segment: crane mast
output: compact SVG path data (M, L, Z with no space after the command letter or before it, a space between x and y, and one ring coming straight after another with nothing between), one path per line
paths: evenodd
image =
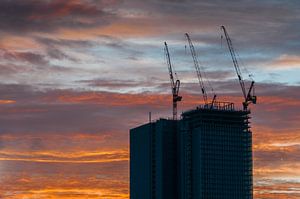
M228 47L228 48L230 52L234 67L239 80L240 85L243 93L244 98L243 107L244 110L247 110L248 106L251 102L254 104L256 104L256 100L257 98L254 94L254 81L252 81L249 89L247 93L245 86L245 83L242 76L238 62L236 58L235 52L233 47L232 42L224 26L220 26L223 31L224 32ZM253 95L252 93L253 91Z
M173 98L173 120L177 120L177 102L182 100L182 96L178 96L180 84L180 80L176 79L176 81L175 82L174 77L171 63L170 56L167 44L165 41L165 54L167 61L168 68L169 72L171 87Z
M185 33L185 35L188 41L191 53L193 60L197 75L198 81L199 79L199 84L201 88L202 93L204 102L206 106L208 103L208 99L204 84L200 68L198 59L197 58L197 57L194 46L188 33ZM211 104L211 109L213 106L214 102L216 98L216 97L215 93Z

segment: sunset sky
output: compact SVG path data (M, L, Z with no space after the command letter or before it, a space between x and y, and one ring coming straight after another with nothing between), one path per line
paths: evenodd
M244 78L249 81L249 74L255 79L258 104L250 106L252 113L251 125L253 133L254 167L254 193L256 199L293 199L300 198L300 21L300 2L296 0L198 0L59 0L2 0L0 4L0 193L0 199L50 199L54 198L69 199L95 198L112 199L129 199L129 159L128 155L129 139L129 129L148 121L148 112L152 111L152 118L171 117L171 92L167 67L164 55L163 42L167 40L173 65L181 81L180 93L183 97L183 101L179 103L179 112L193 108L202 103L202 97L184 35L187 31L193 40L199 59L220 101L236 101L236 107L241 107L242 95L225 40L221 40L221 25L226 26L238 56Z

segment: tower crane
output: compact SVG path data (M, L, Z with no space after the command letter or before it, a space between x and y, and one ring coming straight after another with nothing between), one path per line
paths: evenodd
M167 61L168 68L169 72L171 86L173 98L173 120L177 120L177 102L182 100L182 96L179 96L178 94L179 92L180 82L181 81L176 78L176 82L174 79L172 67L171 63L170 56L167 44L165 41L165 54Z
M196 71L199 82L201 89L203 97L203 98L205 105L208 105L208 99L204 84L200 68L198 59L197 58L197 57L194 46L188 33L185 33L185 35L188 41L190 48L191 53L194 63L194 64ZM214 103L216 99L216 95L215 93L211 104L211 108L212 108Z
M228 46L235 69L236 72L238 77L239 81L243 94L244 98L243 107L244 110L247 110L250 103L256 104L257 98L254 93L254 83L255 83L252 79L252 81L249 89L247 93L245 86L245 83L242 76L238 62L236 58L235 52L233 47L232 42L224 26L220 26L223 31L225 35Z

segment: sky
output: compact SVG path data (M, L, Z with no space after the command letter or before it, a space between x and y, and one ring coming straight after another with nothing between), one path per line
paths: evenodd
M120 199L129 198L129 129L147 122L150 110L154 119L172 116L172 99L167 66L164 51L164 41L168 43L172 64L181 82L180 94L184 100L178 104L180 112L194 108L202 103L202 96L184 33L189 33L193 41L201 66L205 72L205 82L210 100L212 93L207 82L211 83L219 101L234 101L237 108L241 108L242 94L225 40L221 38L221 25L225 26L232 40L247 87L251 77L256 81L255 91L258 98L258 105L251 105L251 125L253 133L254 185L255 199L292 199L300 197L300 2L296 0L225 0L203 0L199 1L185 0L49 0L2 0L0 6L0 192L0 198L11 199L37 198L42 199L60 198L64 199L91 198Z

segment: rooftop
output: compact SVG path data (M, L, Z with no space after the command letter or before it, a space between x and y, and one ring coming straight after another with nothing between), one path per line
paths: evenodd
M230 102L223 102L218 101L211 103L197 106L196 109L188 110L182 113L182 115L187 115L193 112L201 110L201 111L205 111L212 110L210 111L233 112L238 112L244 114L249 114L250 112L249 110L245 111L240 109L236 109L234 105L234 103Z

